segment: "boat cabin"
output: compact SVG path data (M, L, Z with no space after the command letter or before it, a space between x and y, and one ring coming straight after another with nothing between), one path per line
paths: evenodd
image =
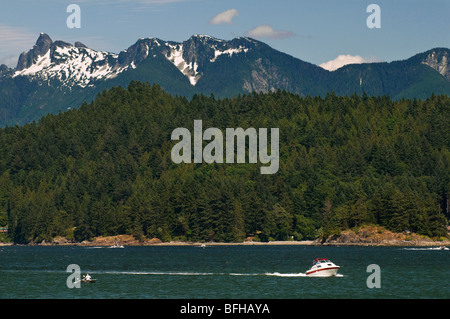
M332 266L332 264L330 260L323 258L318 258L314 260L312 264L314 266Z

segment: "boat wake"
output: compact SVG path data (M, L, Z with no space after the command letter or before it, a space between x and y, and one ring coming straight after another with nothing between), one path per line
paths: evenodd
M198 272L155 272L127 271L106 271L105 274L122 275L164 275L185 276L206 276L219 275L223 275L218 273Z
M275 272L273 273L265 273L264 275L270 276L283 277L306 277L308 276L304 273L281 273Z
M309 276L305 274L307 273L281 273L275 272L273 273L266 273L263 275L269 276L286 277L316 277L314 276ZM343 277L345 276L341 274L337 274L333 276L330 277Z
M444 250L449 250L449 248L447 247L423 247L419 248L401 248L404 250L416 250L420 251L429 250L435 250L439 251Z
M107 271L103 274L124 275L156 275L179 276L264 276L287 277L310 277L303 273L281 273L277 272L269 273L222 273L200 272L158 272L124 271ZM343 277L343 274L338 274L334 277Z

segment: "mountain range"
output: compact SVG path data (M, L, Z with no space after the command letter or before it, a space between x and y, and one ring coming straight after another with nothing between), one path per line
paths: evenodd
M156 38L142 38L127 49L118 54L90 49L81 42L69 43L62 41L53 41L46 33L41 33L34 46L27 52L21 53L16 68L10 68L5 65L0 65L0 126L22 125L37 119L48 113L55 113L77 107L94 99L98 93L115 86L127 86L132 80L159 84L163 89L172 94L191 97L195 94L213 94L218 97L227 97L254 92L267 92L281 89L300 95L323 96L332 91L338 95L364 94L375 95L388 95L393 99L410 98L425 98L433 94L450 94L450 50L446 48L435 48L400 61L357 64L350 64L331 72L311 63L306 62L274 49L262 42L248 37L240 37L227 41L204 35L195 35L183 42L166 41Z

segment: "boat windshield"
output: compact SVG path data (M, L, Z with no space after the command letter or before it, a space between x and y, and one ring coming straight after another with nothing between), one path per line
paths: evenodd
M319 259L315 259L313 262L313 265L316 265L317 264L331 262L327 259L323 258L317 258Z

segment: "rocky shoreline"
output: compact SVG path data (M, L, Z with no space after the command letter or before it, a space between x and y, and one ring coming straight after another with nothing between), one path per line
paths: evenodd
M450 241L449 238L433 239L413 233L408 232L398 233L392 232L380 226L366 226L343 231L338 235L334 235L321 242L324 245L348 245L371 246L446 246L450 245Z
M408 246L435 247L450 246L450 242L449 238L433 239L413 233L395 233L378 226L366 226L340 232L338 235L333 235L325 239L321 239L302 241L275 241L263 242L248 240L241 242L224 243L220 242L207 242L203 243L197 242L187 242L179 241L163 242L157 238L139 240L131 235L122 235L101 237L97 237L90 241L76 242L70 241L63 237L56 237L50 242L44 242L36 244L32 243L28 245L51 246L60 246L64 245L83 246L113 247L122 246L174 246L229 245L303 245L326 246ZM13 245L12 243L0 243L0 246Z

